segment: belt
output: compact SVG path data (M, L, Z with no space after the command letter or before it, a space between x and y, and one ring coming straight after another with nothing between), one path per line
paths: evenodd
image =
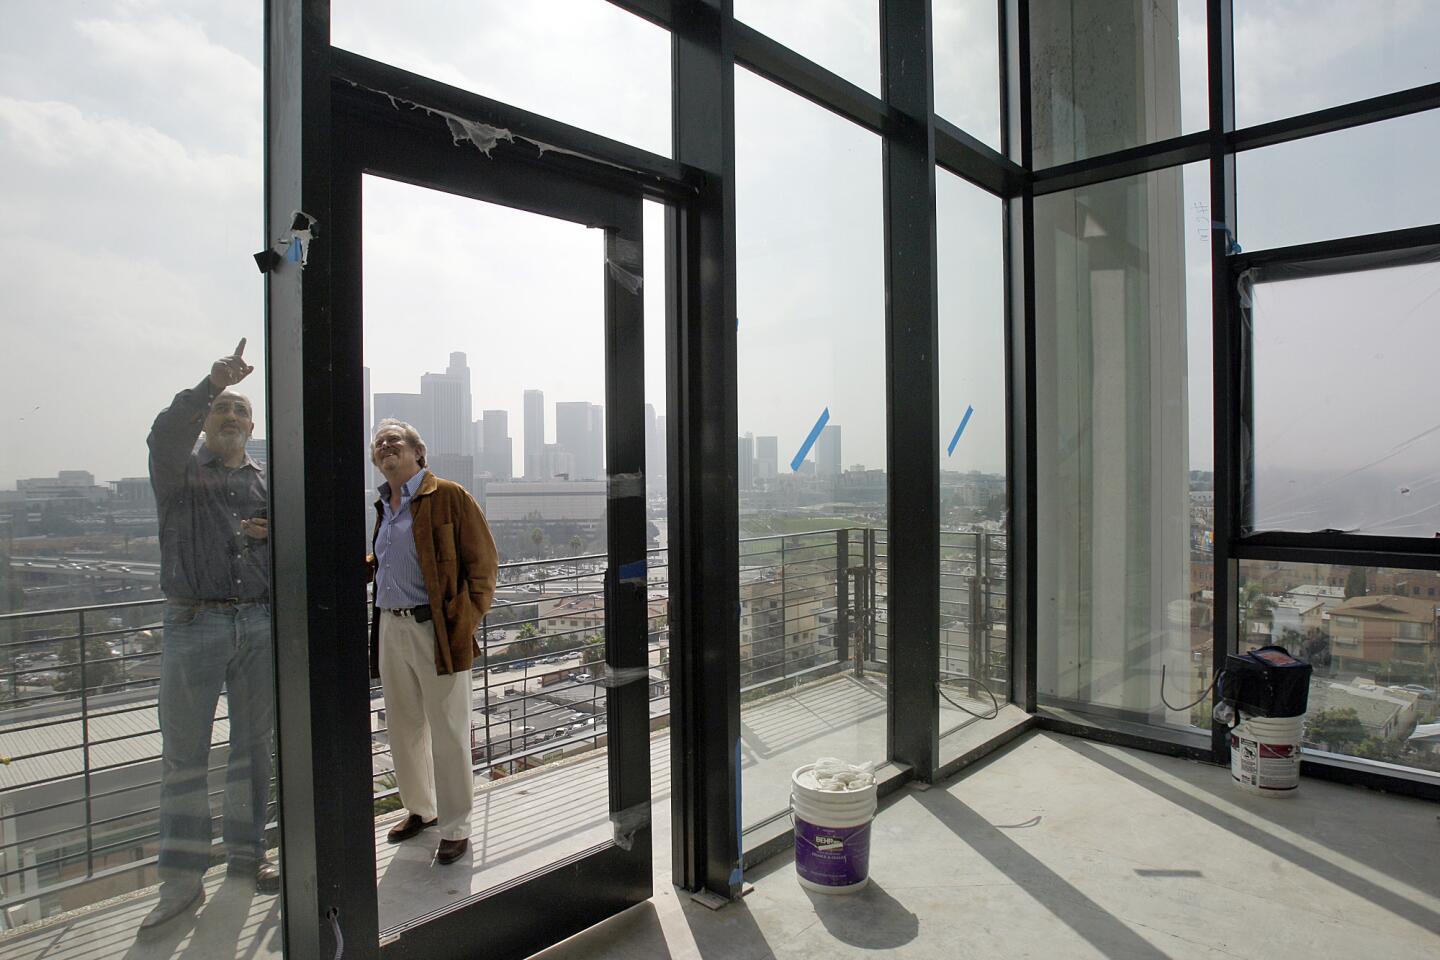
M381 608L386 612L398 617L404 618L413 617L419 623L432 621L432 611L429 605L420 605L412 608Z
M220 599L200 599L167 597L166 602L171 604L199 608L232 608L240 604L265 602L265 598L254 598L256 599L232 597Z

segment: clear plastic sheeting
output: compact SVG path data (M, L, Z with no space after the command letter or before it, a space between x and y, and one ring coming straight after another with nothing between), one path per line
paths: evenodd
M1337 273L1323 265L1289 265L1249 271L1240 278L1242 310L1251 332L1254 454L1250 504L1253 531L1324 531L1428 539L1440 534L1440 381L1433 375L1433 360L1440 346L1440 263L1433 247L1394 258L1406 265Z

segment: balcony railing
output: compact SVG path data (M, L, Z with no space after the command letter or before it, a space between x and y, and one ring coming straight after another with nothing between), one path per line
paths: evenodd
M160 746L157 706L162 640L161 599L0 615L0 890L0 930L153 883L158 837ZM479 632L480 652L473 671L472 758L475 774L494 779L602 747L606 739L605 687L599 676L604 658L603 554L503 564L496 599ZM844 672L884 671L888 654L886 541L883 530L846 528L745 539L741 543L741 690L746 703ZM941 565L941 674L1004 680L1005 549L1003 536L943 533ZM648 555L649 692L652 729L669 722L668 560L664 549ZM383 691L377 683L370 688L374 795L377 812L398 806L386 733ZM229 720L222 694L211 740L212 803L217 809L222 797Z

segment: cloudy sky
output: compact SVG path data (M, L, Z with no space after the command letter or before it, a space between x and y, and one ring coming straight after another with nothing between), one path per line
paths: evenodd
M0 384L12 442L0 456L0 485L66 468L92 469L101 480L144 473L144 435L156 411L245 335L252 363L261 360L263 284L249 257L261 244L260 5L144 0L21 2L9 6L0 48L1 275L11 336L0 362ZM741 429L778 435L787 460L824 408L843 429L846 464L884 465L883 283L879 141L742 71L736 75ZM377 390L416 390L420 373L443 369L449 350L466 350L475 373L475 406L512 409L511 437L521 437L518 391L536 385L554 399L600 399L597 239L595 232L379 182L367 185L367 352ZM442 0L406 5L350 0L335 3L335 43L667 155L670 147L668 36L599 0L468 3L462 19ZM1440 79L1440 6L1416 0L1355 4L1335 0L1237 3L1237 111L1243 125ZM1440 220L1440 183L1432 174L1436 119L1421 116L1241 157L1239 236L1246 249ZM943 172L939 178L942 465L995 470L1004 465L999 203ZM988 0L935 0L937 110L991 144L1000 142L994 4ZM879 91L879 34L874 0L737 1L736 14L871 91ZM1179 2L1183 128L1204 125L1203 2ZM1203 349L1204 256L1187 265L1195 356ZM647 210L648 313L658 314L660 218ZM1201 250L1204 169L1186 177L1187 217ZM647 392L663 413L659 336L647 351ZM975 412L953 457L943 451L968 406ZM1364 409L1336 423L1342 435L1363 430ZM424 337L383 337L382 330L423 331ZM260 362L252 390L263 418Z

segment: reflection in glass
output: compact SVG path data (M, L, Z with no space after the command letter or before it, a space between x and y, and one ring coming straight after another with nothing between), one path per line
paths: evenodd
M886 411L880 141L870 134L742 70L736 72L738 305L740 544L743 825L748 827L786 809L792 770L825 755L856 762L886 758L885 619Z
M770 0L736 0L734 7L735 18L876 96L880 95L879 7L877 0L794 0L778 4Z
M1436 632L1436 609L1440 602L1440 574L1430 571L1295 562L1241 560L1239 594L1240 650L1275 643L1310 663L1313 669L1303 740L1304 748L1391 763L1440 774L1440 727L1437 720L1437 692L1440 688L1440 648Z
M934 108L936 113L997 150L1001 148L1000 43L998 4L990 0L934 0L932 7L934 46Z
M1003 704L1008 699L1009 661L1006 606L1008 558L1006 534L1006 393L1002 201L945 171L937 171L937 246L939 261L939 358L941 499L940 506L940 676L947 699L941 698L941 735L974 720L962 711L988 715L995 709L990 697Z
M1249 251L1425 225L1440 221L1440 179L1435 178L1431 159L1440 141L1440 112L1431 111L1243 152L1236 156L1237 232L1239 242Z
M1250 287L1254 404L1253 529L1312 531L1330 529L1367 534L1429 538L1440 535L1440 431L1437 426L1440 392L1432 361L1440 347L1434 307L1440 292L1440 263L1298 279L1256 283Z
M8 8L0 42L0 210L0 274L8 315L26 331L0 351L0 399L11 441L0 460L0 755L0 954L63 957L280 956L273 685L262 281L250 258L262 233L262 12L258 6L57 2Z
M1440 64L1434 56L1435 42L1440 33L1440 6L1413 0L1369 0L1361 5L1347 0L1245 0L1234 4L1236 122L1240 128L1439 81Z
M371 0L335 0L332 9L332 42L340 48L667 156L671 153L670 108L670 37L668 32L603 0L548 0L544 3L516 3L505 0L472 0L463 4L432 0L399 5Z
M440 680L438 646L428 661L415 650L397 683L385 668L385 637L380 637L380 680L372 692L379 917L381 930L389 930L614 838L609 816L605 689L598 682L606 651L606 512L604 320L604 231L373 177L364 178L364 352L371 433L384 436L387 417L410 423L425 441L428 472L455 484L454 499L462 508L471 494L480 504L500 557L493 604L475 632L473 663L456 688L463 699L462 786L474 799L467 830L458 816L445 836L444 809L415 802L405 758L426 755L403 711L405 676L427 685ZM377 488L387 477L373 473L354 489L354 517L382 548L387 528L375 529ZM404 610L405 595L391 596L383 579L376 584L376 605ZM443 862L441 840L470 840L454 862ZM448 644L453 664L466 647L463 624ZM454 544L457 565L463 560L464 542ZM392 614L380 614L382 635Z
M1033 154L1035 167L1063 164L1177 136L1207 126L1203 0L1161 0L1157 2L1094 2L1090 0L1058 0L1033 6L1030 13L1032 92Z
M1151 725L1209 725L1204 712L1169 709L1195 699L1210 681L1213 492L1209 395L1209 225L1205 166L1196 164L1039 197L1035 202L1037 337L1036 401L1038 502L1038 686L1043 699L1072 709Z

